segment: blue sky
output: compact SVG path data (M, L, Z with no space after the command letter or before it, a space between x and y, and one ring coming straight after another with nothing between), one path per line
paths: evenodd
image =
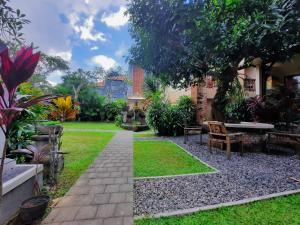
M42 51L51 55L57 55L69 61L72 69L82 68L87 69L92 69L96 66L101 66L107 70L116 66L121 66L126 70L129 68L124 59L132 42L128 29L128 19L125 15L127 0L12 0L11 5L15 8L19 8L27 17L32 22L24 27L25 39L29 45L32 41ZM55 83L59 83L62 73L57 72L49 76L49 81Z

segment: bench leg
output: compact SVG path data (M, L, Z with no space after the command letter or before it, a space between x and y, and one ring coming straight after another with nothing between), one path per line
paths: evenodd
M242 157L244 153L243 142L242 140L240 143L240 151Z
M209 152L212 153L212 145L211 147L212 143L210 138L209 137L208 144Z
M188 132L184 131L184 144L188 143L187 142L187 133Z
M227 158L229 161L231 158L231 143L229 138L227 136L226 141L226 143L227 147L226 145L227 151L226 150Z
M200 133L200 145L202 145L203 144L202 133L201 131Z

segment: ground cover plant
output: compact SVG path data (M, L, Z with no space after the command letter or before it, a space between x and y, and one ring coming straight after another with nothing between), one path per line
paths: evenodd
M300 194L292 195L285 197L281 197L273 199L260 201L243 205L230 207L226 207L208 211L199 212L189 215L178 217L169 217L154 219L144 219L135 221L135 225L197 225L201 224L218 225L271 225L284 224L295 225L300 223L300 216L299 212L300 208Z
M171 175L189 174L194 173L202 173L215 171L213 169L202 163L188 154L184 151L178 146L172 142L168 141L134 141L134 176L137 177L162 176Z
M117 127L114 123L96 122L65 122L64 124L64 128L67 129L89 129L106 130L121 130L121 128Z
M60 175L59 176L59 182L54 190L50 191L50 195L54 198L63 196L70 188L76 181L80 176L88 167L104 148L114 135L114 133L106 132L64 132L62 139L62 151L69 153L65 157L65 166Z

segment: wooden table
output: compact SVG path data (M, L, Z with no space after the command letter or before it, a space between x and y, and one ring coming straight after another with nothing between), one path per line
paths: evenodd
M266 139L266 133L270 132L274 129L274 125L265 123L247 122L241 122L239 123L224 123L226 128L230 131L236 132L240 132L244 133L244 144L252 146L252 145L257 145L257 150L261 151L265 149ZM208 122L204 122L203 125L208 125ZM250 148L253 149L252 147Z
M188 136L190 132L198 132L200 135L200 143L202 146L202 126L188 126L184 127L184 144L186 144L188 140Z

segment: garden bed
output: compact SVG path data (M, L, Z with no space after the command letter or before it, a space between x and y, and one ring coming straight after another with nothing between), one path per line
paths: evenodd
M218 169L219 173L203 174L191 176L187 176L160 178L149 180L135 180L134 184L135 188L134 211L135 215L146 215L195 208L199 208L229 202L237 201L250 198L263 196L282 192L300 190L300 184L290 179L290 177L299 177L300 171L300 161L295 156L277 155L268 155L260 153L248 153L241 157L238 153L233 153L232 160L227 160L225 151L217 150L210 154L206 146L202 146L195 144L198 139L198 137L191 137L190 142L186 145L183 144L183 137L171 138L173 140L192 154L212 166Z

